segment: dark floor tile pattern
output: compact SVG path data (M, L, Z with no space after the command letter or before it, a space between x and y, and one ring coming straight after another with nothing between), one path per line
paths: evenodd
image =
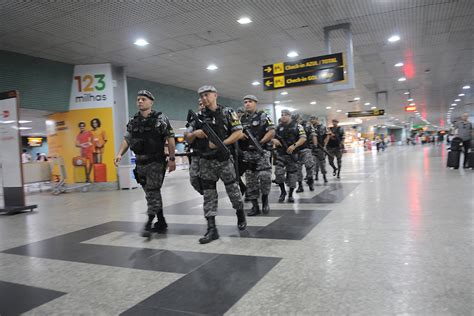
M339 203L343 201L346 197L348 195L358 186L358 183L332 183L328 185L328 188L311 198L306 198L298 199L298 203Z
M138 305L123 313L123 315L136 315L137 309L145 307L152 308L158 308L180 312L184 312L211 315L220 315L224 313L232 306L264 276L269 271L280 261L280 258L276 258L230 255L220 255L205 265L181 278L172 284L141 302Z
M62 292L52 290L29 286L8 282L0 281L0 315L2 316L19 315L23 313L39 306L66 294Z

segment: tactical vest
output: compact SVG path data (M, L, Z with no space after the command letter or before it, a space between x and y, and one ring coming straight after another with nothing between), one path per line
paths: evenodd
M202 116L202 121L208 123L209 125L223 142L230 134L229 128L230 122L228 118L224 113L225 109L224 107L219 105L217 111L213 112L207 109L203 111ZM213 151L207 145L205 151Z
M318 145L319 143L322 147L323 146L326 135L327 135L325 126L321 124L319 124L314 127L318 141Z
M334 127L332 127L330 128L332 132L334 135L330 137L327 146L330 147L339 147L342 141L342 135L341 131L342 129L339 125L335 130Z
M267 131L264 122L262 122L262 114L266 114L262 110L252 114L245 113L241 118L241 123L244 128L249 129L258 142L265 136ZM242 150L247 150L249 144L249 140L240 140L239 145ZM269 143L261 146L265 149L271 149L271 142L267 142Z
M292 123L286 125L282 124L278 125L276 132L279 137L283 138L287 143L289 147L298 141L300 136L299 133L298 124L294 121L290 122ZM306 148L306 142L301 146L300 146L295 150L298 151L305 148Z
M301 124L303 127L305 131L306 135L306 146L310 148L313 143L312 138L313 131L312 130L312 126L305 121L304 120Z
M138 113L131 119L127 125L127 130L131 137L130 146L131 150L137 155L157 155L164 156L165 136L162 131L162 125L163 123L161 117L161 112L152 111L148 118L144 118Z
M199 138L195 138L193 142L189 145L193 150L193 152L197 154L200 152L204 152L208 146L209 143L207 138L202 138L204 139ZM193 128L193 131L200 129L201 128L196 126L196 122L192 121L191 124ZM199 119L203 120L202 112L198 112L197 114L199 118Z

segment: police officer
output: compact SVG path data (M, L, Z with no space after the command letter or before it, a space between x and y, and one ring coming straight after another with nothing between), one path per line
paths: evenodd
M152 223L156 215L157 221L153 227L155 232L164 232L167 228L167 224L163 215L162 199L160 190L163 182L167 164L170 172L176 170L175 157L175 147L174 132L167 117L161 112L157 112L151 109L155 99L152 93L146 90L142 90L137 93L137 106L139 110L129 121L127 125L127 131L115 159L115 164L118 165L122 159L122 155L130 148L136 155L136 169L134 170L137 180L142 186L145 192L148 208L148 218L141 236L150 238L152 230ZM169 157L167 162L164 149L166 141L168 142L168 147Z
M258 200L260 193L262 198L262 210L264 214L268 214L270 210L268 199L271 187L272 167L270 161L272 141L275 132L275 128L273 123L269 116L263 111L257 111L257 105L258 99L253 95L246 95L243 100L246 111L241 118L241 122L245 132L239 142L239 146L243 152L243 159L246 163L247 169L245 173L247 189L246 195L252 203L252 209L246 214L249 216L255 216L260 214L260 210ZM259 143L263 149L263 153L259 153L255 147L250 141L246 133L250 133Z
M206 234L198 241L203 245L219 238L215 222L215 217L217 213L218 196L216 186L218 179L222 180L233 207L236 211L238 228L243 231L246 227L246 222L242 197L237 181L236 174L232 157L227 157L218 151L216 144L208 140L208 145L204 151L200 154L199 169L199 174L202 183L204 199L203 207L208 226ZM217 104L217 91L215 87L207 85L198 89L198 93L205 108L202 112L202 121L208 123L225 145L228 146L238 141L242 134L242 127L236 113L230 108ZM202 129L198 129L187 135L187 140L191 143L198 139L204 139L208 137Z
M304 121L300 114L295 115L296 122L302 126L305 132L306 136L306 143L299 147L298 156L298 187L296 192L299 193L304 191L303 184L303 174L302 170L304 164L306 171L306 178L310 191L314 191L314 181L313 177L315 164L314 163L314 159L312 153L312 149L316 144L316 136L313 127L310 122Z
M325 147L327 147L327 150L330 155L328 156L329 163L333 169L333 175L336 176L337 174L337 179L340 179L340 173L342 165L342 154L344 146L344 140L345 136L344 131L342 127L338 126L339 121L336 119L332 120L333 125L330 129L325 141ZM334 164L334 158L338 159L337 160L337 168Z
M284 202L287 193L285 187L285 181L290 189L289 188L288 202L294 202L293 193L296 187L297 177L297 169L298 153L299 147L303 146L306 142L306 134L302 126L296 122L292 120L290 110L284 109L281 112L281 122L277 127L275 137L273 143L277 149L275 163L275 182L280 186L281 192L279 199L279 202Z
M205 150L208 145L206 139L196 139L193 143L189 144L191 150L189 154L190 165L189 170L190 178L190 182L194 189L203 196L203 192L201 180L199 177L199 152ZM196 126L196 122L192 121L187 124L187 129L184 134L185 138L190 133L197 129ZM200 98L198 100L198 109L197 113L199 117L202 117L202 112L205 108Z
M316 146L313 147L313 153L315 160L315 180L318 181L318 175L320 169L323 176L324 183L327 183L326 170L326 155L323 149L325 144L325 139L327 135L327 131L325 126L319 122L319 118L315 116L310 117L310 121L313 126L316 136Z

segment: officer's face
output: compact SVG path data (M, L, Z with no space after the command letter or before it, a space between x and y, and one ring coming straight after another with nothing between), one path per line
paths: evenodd
M318 120L316 119L311 119L311 121L310 121L312 125L318 125Z
M462 120L467 121L468 119L468 115L469 114L466 113L462 114L462 118L461 116Z
M146 111L152 108L153 102L152 100L144 96L137 96L137 107L138 107L140 111Z
M291 115L286 113L283 113L281 116L281 120L283 124L287 124L291 122Z
M199 112L200 111L204 110L205 106L203 104L201 100L199 100L198 107Z
M200 97L202 102L205 107L208 107L216 102L217 98L217 93L213 92L204 92L200 94Z
M338 122L334 121L332 122L334 127L337 127L338 126Z
M251 112L252 113L256 111L256 107L257 105L255 101L249 99L245 99L244 101L244 105L247 112Z

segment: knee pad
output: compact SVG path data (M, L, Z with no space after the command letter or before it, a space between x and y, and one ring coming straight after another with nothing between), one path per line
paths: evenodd
M215 182L211 180L207 180L201 179L202 189L205 190L209 190L216 189L216 182Z

